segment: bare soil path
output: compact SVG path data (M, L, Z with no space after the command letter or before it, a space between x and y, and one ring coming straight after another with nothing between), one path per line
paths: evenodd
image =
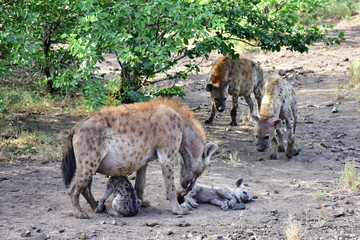
M111 217L106 214L97 214L91 211L89 206L82 198L82 205L90 215L90 219L86 220L76 219L71 216L72 209L70 199L62 183L59 159L41 162L24 159L15 163L0 162L0 239L184 239L287 239L283 229L288 225L290 217L300 223L303 239L360 239L360 196L348 193L339 188L339 180L345 162L354 161L359 165L360 159L360 110L359 97L343 86L348 82L350 62L360 58L360 16L355 16L348 21L338 23L334 28L346 32L347 40L338 46L327 46L316 44L310 48L309 53L301 54L285 51L277 53L266 53L252 52L245 55L260 62L267 76L282 70L286 77L296 88L299 106L299 118L296 144L301 150L301 154L289 161L281 154L279 160L268 160L268 153L257 153L254 145L251 124L244 124L234 127L227 125L230 121L229 111L219 114L212 125L205 125L208 141L217 142L219 149L213 158L213 163L198 180L199 183L220 187L232 187L238 177L244 178L250 192L256 199L247 205L245 210L222 211L219 207L203 204L188 215L180 217L172 215L170 203L165 199L164 188L160 167L155 163L151 165L148 171L145 194L151 203L150 207L142 209L137 216L129 218ZM210 100L204 90L209 69L214 58L203 63L202 73L190 76L188 81L180 82L187 94L184 101L191 106L200 121L207 119ZM69 119L63 116L39 116L36 123L31 119L22 119L24 126L40 128L44 125L49 132L54 132L53 123L58 131L68 129L80 119ZM99 199L105 190L105 185L107 180L104 176L96 175L93 188L95 198ZM325 193L321 201L314 196L318 193ZM333 114L332 109L336 106L338 111ZM241 110L247 109L242 101Z

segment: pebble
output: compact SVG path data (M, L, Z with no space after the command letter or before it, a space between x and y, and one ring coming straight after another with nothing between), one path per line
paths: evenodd
M191 224L183 220L184 221L182 221L175 226L182 227L186 227L191 226Z
M152 227L158 226L161 225L157 222L147 222L146 221L145 226Z
M20 236L23 237L30 237L31 235L31 231L29 230L24 230L23 233L22 231Z

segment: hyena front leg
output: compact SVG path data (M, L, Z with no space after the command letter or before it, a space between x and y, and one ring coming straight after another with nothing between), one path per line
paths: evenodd
M150 205L150 202L146 200L144 200L144 191L146 179L146 176L147 164L141 168L136 172L135 189L138 197L142 202L142 207L146 207Z
M221 207L221 209L225 211L229 209L228 201L226 200L222 200L215 198L211 200L210 203L214 205L216 205L220 207Z
M274 136L272 140L271 141L271 153L270 158L271 160L275 160L278 159L278 144L279 146L277 136Z
M197 208L198 206L196 199L194 197L199 193L197 192L201 191L201 187L200 187L196 185L195 186L184 198L185 201L184 202L181 206L186 207L190 209L193 208Z
M103 197L101 198L97 207L95 210L95 212L99 213L105 211L106 207L105 206L105 202L108 197L113 193L114 188L108 184L107 183L107 188L105 193Z
M221 198L226 199L228 200L227 205L232 208L233 208L236 203L237 203L237 199L235 198L233 193L228 189L219 189L217 192L217 193Z
M177 200L175 187L174 178L174 168L173 163L168 160L162 153L161 156L162 154L161 158L159 155L159 161L161 164L164 181L165 183L167 201L168 199L172 205L172 212L177 215L181 215L188 214L188 209L180 205Z
M282 130L283 129L276 129L276 134L278 137L279 144L278 151L281 152L285 152L284 139L284 134Z
M250 95L246 96L245 95L245 100L248 106L249 106L249 110L248 119L251 119L252 114L253 116L254 107L254 103L250 96Z
M213 100L211 106L211 111L209 119L208 118L205 122L205 124L210 124L212 123L215 116L216 110L215 102Z
M231 119L230 125L233 126L237 126L236 116L237 116L238 99L238 95L234 95L236 94L232 95L232 108L230 113Z
M298 155L299 153L299 151L294 147L295 139L295 120L293 116L289 117L285 120L286 122L286 126L288 134L287 140L286 155L287 158L290 159L294 156Z

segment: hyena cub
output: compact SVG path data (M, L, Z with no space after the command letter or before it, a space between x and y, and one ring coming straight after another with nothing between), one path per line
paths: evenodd
M236 189L224 189L226 188L221 189L204 187L199 185L195 185L195 186L191 191L186 194L186 192L180 192L178 198L178 199L182 206L190 209L198 207L198 203L210 203L214 205L220 206L222 210L227 210L234 207L236 203L245 203L249 201L249 195L247 190L243 183L243 179L238 179L236 182Z
M132 216L136 215L139 210L141 206L142 201L138 198L135 190L130 182L127 177L110 177L107 183L107 187L106 191L104 195L101 199L95 211L98 212L103 212L105 209L105 202L108 197L113 193L112 209L109 209L108 212L111 215L121 215L126 217L128 216Z
M230 113L231 117L231 121L230 125L235 126L237 125L236 117L239 97L244 97L245 100L250 110L250 115L253 115L254 105L250 95L253 91L257 102L258 109L260 107L262 95L261 93L264 83L263 76L263 72L260 66L260 64L252 60L242 57L237 61L232 60L229 56L223 56L216 60L212 67L210 74L210 82L206 87L206 91L210 92L211 101L212 101L210 118L204 122L207 124L212 124L216 111L223 112L226 108L226 99L229 93L232 97L232 108Z
M272 152L269 159L278 159L278 151L283 152L285 151L283 139L282 124L282 120L284 120L286 124L287 139L286 156L289 160L294 156L299 154L299 151L294 148L296 123L297 119L297 105L294 88L291 84L284 79L276 77L271 80L266 82L264 89L264 93L260 110L259 116L253 116L253 118L257 123L254 131L256 140L257 151L263 152L271 145Z

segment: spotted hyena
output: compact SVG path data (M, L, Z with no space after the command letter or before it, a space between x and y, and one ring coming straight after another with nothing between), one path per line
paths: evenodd
M112 215L121 215L126 217L129 216L133 216L137 214L141 206L142 201L138 198L135 190L130 182L127 177L110 177L107 183L107 188L105 193L103 197L101 198L97 207L95 210L97 212L102 212L106 210L105 203L106 200L112 193L114 197L112 203L112 209L108 209L108 213Z
M232 108L230 113L231 117L231 121L230 125L234 126L237 125L236 117L239 97L244 97L245 100L249 107L251 116L253 114L254 104L250 96L253 91L259 108L261 104L262 90L264 84L263 77L263 72L259 64L254 61L244 57L239 57L241 58L237 61L232 60L229 56L223 56L216 60L212 67L210 74L210 82L206 87L206 91L210 92L211 101L212 101L210 118L205 121L206 124L212 124L217 109L220 113L226 109L226 100L229 93L232 97Z
M249 195L247 190L243 183L243 179L238 179L236 182L236 189L231 189L221 188L223 189L211 188L197 185L189 192L184 196L184 192L179 192L178 200L182 203L181 205L190 209L198 207L198 203L210 203L216 205L220 207L224 210L228 210L230 206L230 208L234 208L236 203L245 203L249 201Z
M254 131L256 140L257 151L263 152L271 145L272 152L269 159L278 159L278 151L283 152L285 151L282 128L282 120L284 120L286 124L287 140L286 155L288 159L290 159L299 153L294 147L297 116L297 105L294 88L291 84L284 79L276 77L266 83L264 89L264 94L260 111L259 116L252 116L257 123Z
M173 214L187 214L187 209L180 206L177 200L174 178L174 166L177 153L181 154L180 169L180 183L183 188L191 190L196 180L204 171L217 147L215 143L207 143L204 130L200 123L196 120L188 107L175 100L159 99L148 102L123 105L104 109L89 116L74 126L70 132L65 146L61 168L64 182L67 188L75 176L75 180L69 192L74 210L74 216L78 218L87 218L88 216L81 208L79 204L79 195L82 194L94 210L98 206L91 192L91 185L94 173L98 173L113 177L124 177L136 171L135 189L144 206L149 204L143 198L146 170L149 162L157 160L161 166L166 190L166 196L172 205Z

